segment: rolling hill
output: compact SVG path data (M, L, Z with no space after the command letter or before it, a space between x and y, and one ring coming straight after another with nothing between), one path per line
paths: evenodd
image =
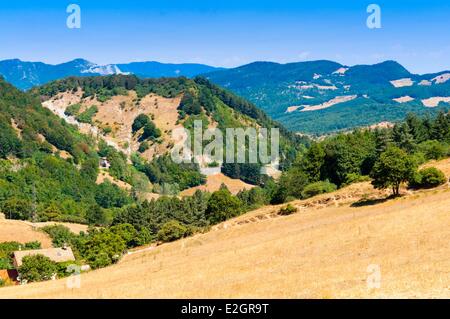
M257 62L232 69L215 71L204 75L211 81L246 98L265 111L273 118L285 125L288 129L307 134L324 134L357 127L368 126L382 122L394 122L403 119L407 113L412 112L421 115L435 112L440 109L447 108L450 100L450 72L446 71L433 74L418 75L411 73L395 61L387 61L373 65L344 66L334 61L317 61L281 64L269 62Z
M0 298L320 298L450 298L449 247L446 243L450 235L448 212L450 201L448 184L436 190L409 193L400 198L371 205L353 205L363 197L383 198L385 194L373 190L369 183L359 183L342 189L336 192L293 203L300 211L296 214L284 217L276 215L280 206L267 206L216 226L210 232L156 247L138 250L125 257L119 264L81 275L81 288L68 290L65 279L0 289ZM448 160L432 164L438 167L444 167L448 178ZM368 286L375 271L377 275L375 279L379 286Z

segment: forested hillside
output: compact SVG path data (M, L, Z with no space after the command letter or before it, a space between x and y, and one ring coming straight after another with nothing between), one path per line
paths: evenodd
M434 74L419 75L411 73L395 61L387 61L373 65L346 66L330 61L313 61L283 64L264 62L257 62L232 69L212 72L204 75L211 81L251 101L289 129L303 133L322 135L328 133L377 124L381 122L396 122L402 120L408 113L413 112L419 115L434 114L447 107L450 100L450 72L442 72Z
M99 157L96 150L96 142L90 138L79 133L76 128L68 124L41 106L39 99L22 92L1 80L0 81L0 209L8 218L42 220L59 220L85 222L90 218L90 213L96 209L105 209L104 214L108 214L107 210L127 204L130 200L129 196L117 187L107 183L99 185L95 183L97 177ZM111 195L108 201L103 200Z
M227 128L252 127L257 128L280 128L280 164L282 169L288 167L294 158L297 149L307 144L308 140L295 135L271 119L261 110L247 101L211 83L203 78L188 79L182 78L140 79L134 76L115 75L106 77L92 77L70 78L53 82L33 90L32 93L41 97L45 105L78 121L82 120L102 132L99 136L118 149L128 155L138 170L145 173L153 183L161 185L178 183L178 191L203 183L198 175L182 176L177 173L170 175L166 172L178 170L179 165L172 165L170 159L166 158L175 144L171 135L174 129L184 127L192 132L194 121L199 120L204 124L204 131L208 128L219 128L224 134ZM230 165L223 163L222 172L231 177L255 184L263 182L258 173L262 165L258 163L250 164L234 164ZM194 166L185 166L185 170L199 170ZM207 162L204 166L215 166L217 163Z

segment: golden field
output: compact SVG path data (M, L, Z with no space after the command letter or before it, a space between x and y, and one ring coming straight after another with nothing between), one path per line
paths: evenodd
M423 297L450 298L450 190L447 185L435 190L407 193L403 197L387 201L371 201L367 199L383 198L385 194L372 189L369 183L360 183L341 190L304 201L292 202L299 209L297 213L284 217L277 215L280 206L268 206L216 226L209 232L125 256L119 264L81 275L81 287L71 289L66 287L66 279L0 289L0 298L357 298L419 298ZM379 288L370 288L367 282L371 277L373 269L379 269ZM360 199L361 205L351 205Z

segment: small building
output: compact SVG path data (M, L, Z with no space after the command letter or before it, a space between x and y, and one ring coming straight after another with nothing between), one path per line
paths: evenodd
M71 247L66 247L64 248L54 248L34 250L15 251L13 254L13 263L15 268L18 269L22 264L23 258L27 256L42 255L47 257L51 260L55 262L59 262L76 261L72 251Z
M111 165L107 158L106 157L102 157L100 160L100 163L99 164L101 168L104 168L109 169Z

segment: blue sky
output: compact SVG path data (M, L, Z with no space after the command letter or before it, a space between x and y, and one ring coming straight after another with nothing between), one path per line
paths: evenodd
M150 60L176 63L191 62L230 67L260 60L282 62L328 59L349 65L378 62L389 59L396 60L413 72L424 73L450 69L450 2L442 0L367 0L313 0L269 0L127 0L123 1L107 0L18 0L10 1L0 0L0 59L18 58L28 61L41 61L49 63L59 63L81 57L100 64ZM82 29L68 29L66 25L66 8L71 2L81 6ZM373 30L366 27L367 14L366 9L370 3L377 3L382 9L382 28Z

